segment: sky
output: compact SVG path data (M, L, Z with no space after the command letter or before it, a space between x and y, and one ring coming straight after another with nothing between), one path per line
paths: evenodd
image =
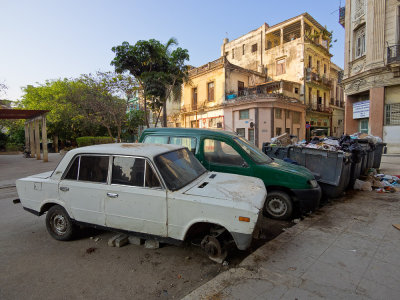
M23 94L21 88L30 85L37 85L53 79L78 77L82 74L93 73L97 71L113 71L110 63L115 55L110 49L126 41L133 45L139 40L157 39L164 43L171 37L175 37L182 48L188 49L190 57L189 65L199 66L220 57L223 39L227 37L232 40L259 27L265 22L271 26L301 14L307 12L322 25L333 31L333 36L337 41L330 50L333 55L332 61L343 68L344 60L344 30L338 22L338 7L344 4L345 0L288 0L270 1L204 0L200 1L186 0L149 0L143 1L129 0L70 0L66 1L56 0L0 0L0 83L4 83L9 87L5 94L0 95L0 99L18 100Z

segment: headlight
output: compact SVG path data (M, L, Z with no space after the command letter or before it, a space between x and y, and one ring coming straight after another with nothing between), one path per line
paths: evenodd
M318 186L318 182L314 179L315 180L310 180L308 181L310 185L314 188L317 188Z

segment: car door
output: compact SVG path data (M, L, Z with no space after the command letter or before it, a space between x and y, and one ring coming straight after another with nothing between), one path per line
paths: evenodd
M242 175L252 176L252 170L249 165L249 164L241 155L228 141L212 137L202 139L201 146L202 158L201 162L205 165L208 170L213 171L238 174Z
M109 161L109 155L79 155L74 158L59 184L59 197L71 211L71 217L77 221L104 226L105 225L104 202L107 191L107 180Z
M142 157L122 156L112 156L111 180L105 202L106 226L111 228L122 229L137 232L161 236L167 236L167 208L166 191L162 186L158 176L154 169L148 160Z

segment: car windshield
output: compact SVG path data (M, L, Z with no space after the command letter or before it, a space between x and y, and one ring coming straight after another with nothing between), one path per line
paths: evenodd
M180 189L188 184L203 174L206 170L189 150L185 148L159 155L154 160L168 188L169 189L174 191Z
M271 163L272 159L258 149L258 148L251 144L246 140L241 137L236 137L238 138L234 138L235 142L246 152L255 163L260 164Z

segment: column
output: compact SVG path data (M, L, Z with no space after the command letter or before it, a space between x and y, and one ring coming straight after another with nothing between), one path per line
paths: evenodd
M345 134L354 134L352 133L358 132L358 121L353 119L353 108L354 98L351 96L346 96L345 111L345 121L344 130Z
M282 47L283 45L283 41L284 43L283 36L283 28L280 28L280 36L281 34L280 39L280 43Z
M45 114L42 118L42 136L43 158L43 162L48 162L48 155L47 138L46 120L46 116Z
M34 128L35 136L36 154L36 159L39 160L41 159L40 146L40 139L39 124L40 120L39 119L35 119L34 122L35 130Z
M31 157L34 157L36 153L35 145L34 130L34 124L32 120L30 120L28 124L29 124L29 129L30 139L29 137L30 143L30 147Z
M29 126L27 122L26 121L24 126L25 132L25 151L28 152L30 148L29 131Z
M370 134L383 138L384 111L385 93L384 95L385 89L383 86L378 88L372 88L370 91L370 109L369 124Z

